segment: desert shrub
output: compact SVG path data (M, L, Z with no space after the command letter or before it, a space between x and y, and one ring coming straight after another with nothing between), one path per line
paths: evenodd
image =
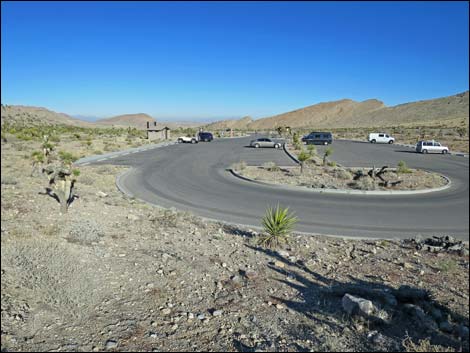
M275 162L265 162L262 167L267 170L273 172L278 171L280 170L279 166L277 166Z
M412 170L408 168L405 161L399 161L396 170L398 174L412 173Z
M93 154L98 155L103 154L103 151L99 150L95 150L94 152L93 150Z
M274 209L270 207L267 210L265 215L262 220L262 224L264 229L265 234L261 235L258 241L258 245L270 247L277 247L283 243L287 243L289 239L289 235L293 229L298 219L294 215L290 213L288 208L283 208L278 205Z
M61 161L66 164L71 164L77 160L78 158L78 157L69 152L63 151L59 151L58 154Z
M344 169L340 168L336 169L335 168L334 175L335 177L339 179L348 180L352 179L353 176L352 175L350 172Z
M408 336L403 340L402 344L406 352L456 352L456 350L450 347L446 347L438 345L431 344L429 339L421 339L418 343L414 343L412 339Z
M363 190L375 190L376 187L374 182L371 178L365 177L364 177L356 181L352 182L348 184L352 189Z
M240 161L240 162L232 164L231 168L236 171L243 171L247 166L247 165L245 161Z
M335 161L330 161L329 163L328 161L328 166L332 167L336 167L336 165L337 165Z

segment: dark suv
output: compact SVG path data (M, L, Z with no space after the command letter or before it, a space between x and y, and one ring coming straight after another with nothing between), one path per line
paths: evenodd
M302 142L304 142L307 144L320 144L324 145L331 144L333 140L332 135L330 132L311 132L311 133L303 137L302 138Z
M209 142L213 140L213 136L212 133L208 132L199 132L198 136L198 140L200 141Z

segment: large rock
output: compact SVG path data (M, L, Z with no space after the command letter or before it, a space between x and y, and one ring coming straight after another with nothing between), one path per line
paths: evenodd
M353 296L349 294L345 294L342 299L342 305L344 310L350 315L370 316L376 309L373 303L369 300L362 298Z

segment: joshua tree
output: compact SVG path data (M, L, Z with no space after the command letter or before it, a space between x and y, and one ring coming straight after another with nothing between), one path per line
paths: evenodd
M278 203L276 209L268 208L265 215L262 220L263 227L266 234L260 237L258 243L260 245L265 245L268 247L276 247L283 243L288 243L289 234L293 229L297 219L294 215L289 213L289 209L280 207Z
M297 157L300 163L300 173L303 174L304 163L312 157L310 153L308 153L304 150L302 150Z
M326 148L324 153L323 160L323 165L324 167L327 163L327 158L332 155L333 151L334 150L330 147Z
M67 213L68 208L70 205L78 196L74 194L75 190L74 185L76 181L75 177L78 173L74 171L72 176L70 169L59 166L54 166L50 165L42 170L47 176L49 180L49 187L46 187L46 194L52 197L59 202L60 206L61 213L63 214Z

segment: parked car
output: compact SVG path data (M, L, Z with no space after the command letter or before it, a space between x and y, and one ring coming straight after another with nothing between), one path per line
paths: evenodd
M250 142L250 146L256 148L264 147L279 148L284 144L284 142L278 139L266 138L259 138Z
M419 153L438 153L445 154L449 153L449 148L446 146L441 145L439 142L433 140L431 141L419 141L416 146L416 152Z
M193 144L198 143L198 141L196 137L192 136L179 136L177 140L178 143L189 143Z
M384 143L393 144L395 141L395 139L387 134L385 133L370 133L368 136L368 141L371 143Z
M213 136L212 133L208 132L199 132L198 135L198 140L200 141L209 142L213 140Z
M310 134L303 136L301 140L307 144L320 144L324 145L331 144L333 141L332 134L329 132L311 132Z

